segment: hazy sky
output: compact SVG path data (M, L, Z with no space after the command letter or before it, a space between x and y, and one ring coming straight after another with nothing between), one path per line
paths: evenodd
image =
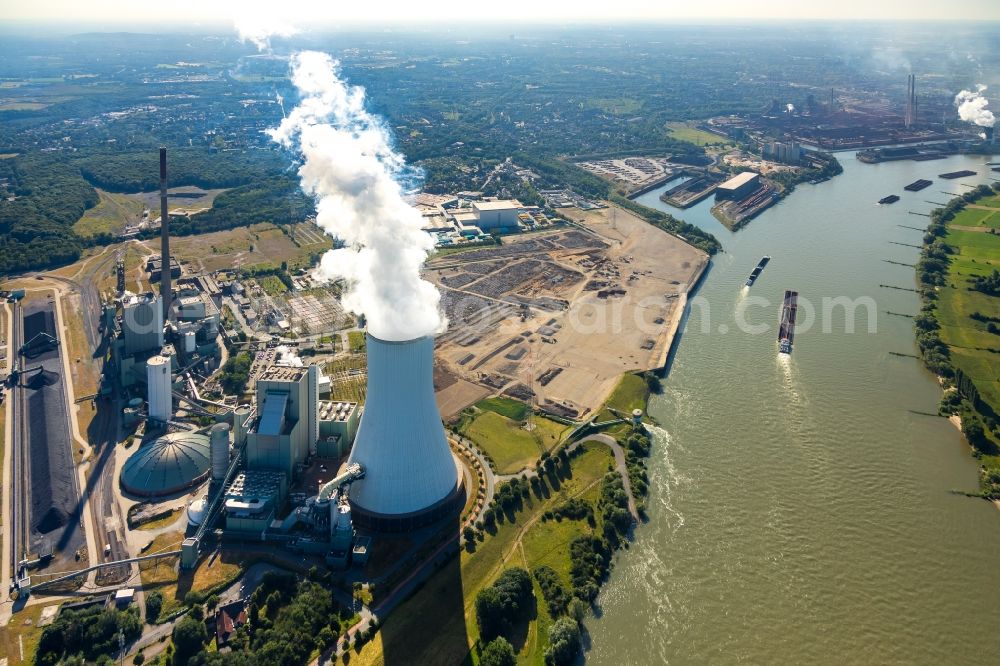
M975 19L1000 20L1000 0L710 0L703 2L688 0L570 0L376 0L372 2L351 0L169 0L0 0L0 20L96 21L104 23L158 21L211 23L232 21L236 16L259 15L281 19L303 27L325 23L473 22L486 20L520 22L543 21L574 21L729 19L888 19L892 20Z

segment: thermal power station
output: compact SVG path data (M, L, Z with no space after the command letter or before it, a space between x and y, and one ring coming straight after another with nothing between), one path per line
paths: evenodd
M433 385L433 338L428 336L406 341L386 341L369 334L367 338L368 387L365 407L348 463L359 463L365 471L365 476L351 484L349 494L356 525L383 531L404 531L432 522L457 509L464 499L461 466L450 449L437 407Z
M171 363L169 358L162 356L153 356L146 361L148 400L148 419L163 423L171 419L172 408L171 383Z

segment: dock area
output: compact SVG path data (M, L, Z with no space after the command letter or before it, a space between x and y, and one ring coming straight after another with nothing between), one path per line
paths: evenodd
M778 201L781 195L776 186L772 184L762 180L760 186L745 197L738 200L723 200L713 207L711 211L716 218L731 230L737 230L756 216Z
M660 197L661 201L675 207L683 209L688 208L698 203L714 193L721 181L721 177L706 173L702 173L664 192Z

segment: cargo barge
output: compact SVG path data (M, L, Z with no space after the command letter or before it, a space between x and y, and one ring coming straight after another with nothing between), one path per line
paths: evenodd
M745 287L751 287L762 272L765 266L767 265L771 258L769 255L765 255L760 261L748 277L745 283Z
M924 189L932 184L932 180L923 179L919 179L909 184L904 187L904 190L912 192L920 191Z
M891 204L896 202L900 200L900 196L894 194L884 197L878 201L878 204L884 205L885 204Z
M784 294L784 298L779 323L778 337L779 353L784 354L791 354L794 338L794 333L797 310L797 298L798 294L796 291L786 290Z
M960 170L962 171L948 172L950 173L939 174L939 177L945 179L955 179L967 177L976 175L976 171L966 170Z

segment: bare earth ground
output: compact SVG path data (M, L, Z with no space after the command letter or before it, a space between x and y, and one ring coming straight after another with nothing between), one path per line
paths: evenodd
M690 287L696 282L709 259L706 254L621 209L611 208L587 212L571 209L560 211L581 226L504 239L504 246L449 255L430 261L425 275L441 287L450 330L438 339L436 381L445 418L482 397L484 388L491 393L535 391L537 405L564 415L585 417L602 404L624 372L663 368Z
M193 214L211 208L215 198L227 190L224 188L207 190L193 186L168 188L168 207L170 212L176 214ZM159 191L140 193L128 194L127 197L150 209L152 218L159 218Z

